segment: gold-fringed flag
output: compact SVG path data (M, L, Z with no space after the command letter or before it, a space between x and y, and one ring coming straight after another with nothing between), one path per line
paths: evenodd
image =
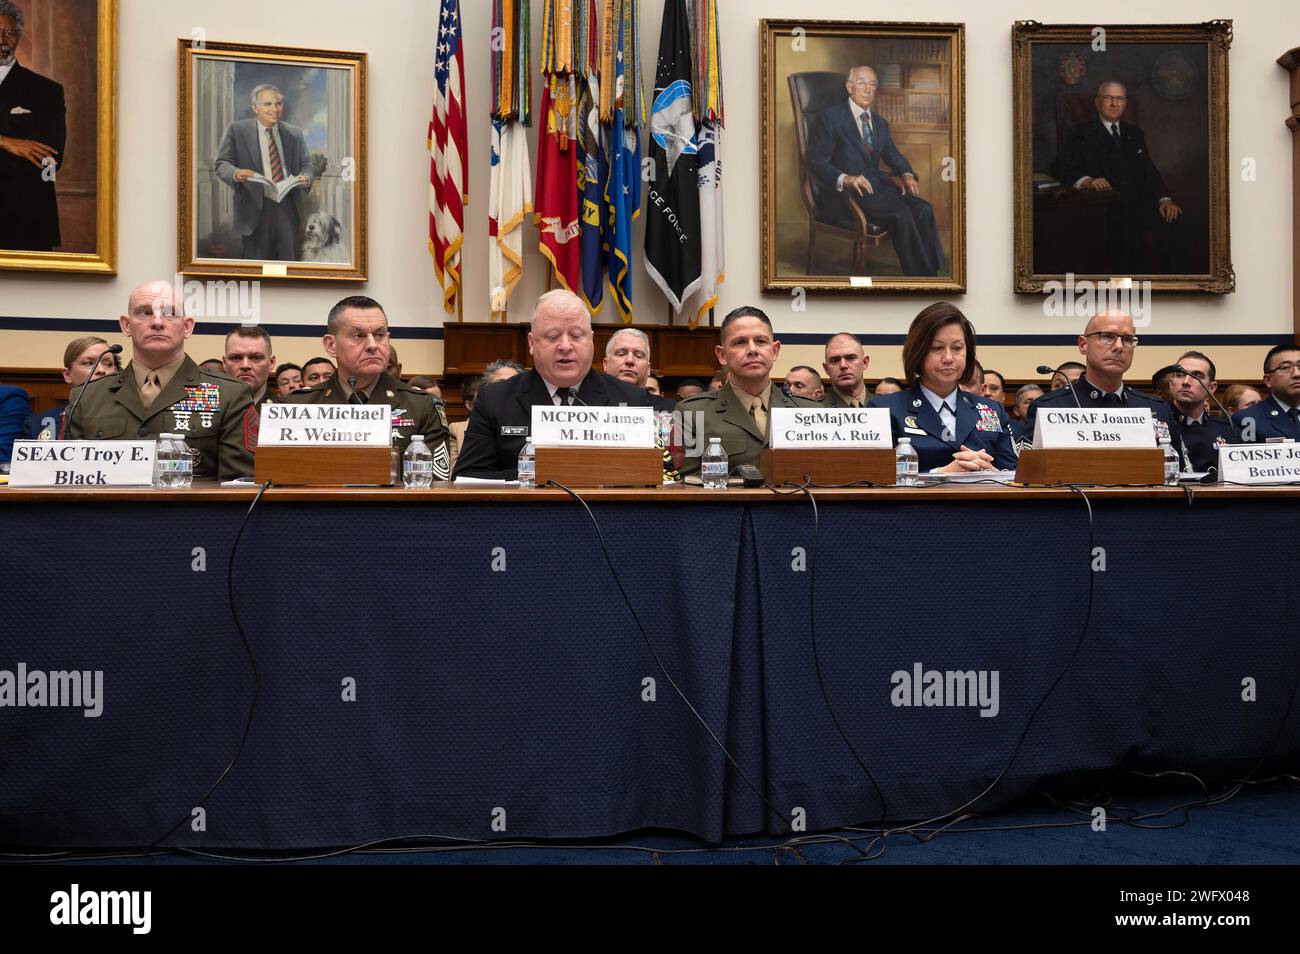
M717 0L694 0L693 39L694 82L693 87L698 149L697 158L698 169L701 276L700 290L702 297L689 324L692 329L718 302L717 288L725 279L721 147L724 118L717 11Z
M464 78L460 0L441 0L435 47L435 84L431 121L428 134L428 148L431 155L429 223L429 247L443 294L445 311L450 315L456 312L461 290L461 248L464 236L464 209L468 202L468 139L464 95Z
M529 60L530 36L530 0L492 0L491 69L493 102L489 210L489 295L491 312L504 318L509 298L521 279L523 268L523 245L522 224L533 211L531 169L526 128L530 121L531 75Z
M609 169L609 127L601 123L599 113L600 90L599 67L601 34L597 17L597 0L578 0L579 14L574 27L577 56L576 67L580 92L578 111L579 127L577 163L580 211L580 235L582 284L581 295L594 316L600 311L603 303L605 278L604 217L603 192Z
M543 88L539 130L535 223L539 231L539 249L551 263L557 283L566 290L577 291L581 282L578 170L577 88L575 74L574 0L543 0Z
M605 102L610 102L610 164L604 192L606 223L605 243L609 281L616 307L625 323L632 321L632 226L640 214L641 185L640 160L640 129L645 124L644 99L641 93L639 41L639 0L606 0L607 19L602 24L601 117L605 121ZM611 64L606 73L605 59Z

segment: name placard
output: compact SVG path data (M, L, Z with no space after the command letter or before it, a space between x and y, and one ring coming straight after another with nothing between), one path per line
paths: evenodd
M598 447L655 448L655 421L653 408L558 406L535 405L532 410L532 437L535 447Z
M10 478L10 487L53 487L100 486L135 487L152 485L156 441L131 441L76 440L68 441L33 441L19 440L14 444Z
M1219 475L1222 482L1240 484L1266 484L1300 482L1300 443L1277 444L1226 445L1219 448Z
M1149 408L1127 408L1105 409L1052 408L1039 410L1032 447L1037 448L1097 447L1126 448L1151 448L1157 446L1152 415Z
M771 408L770 441L772 449L832 449L892 448L892 437L889 411L882 408L783 408Z
M362 405L334 404L284 404L268 403L262 407L258 446L389 446L391 439L391 406L378 404Z

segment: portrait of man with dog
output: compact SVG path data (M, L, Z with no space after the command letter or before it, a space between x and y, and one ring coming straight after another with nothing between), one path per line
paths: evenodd
M317 51L260 48L283 55L251 61L212 43L186 50L193 93L183 97L183 127L188 133L184 151L191 211L181 217L182 240L195 266L227 262L237 269L277 262L294 265L359 266L365 251L354 246L365 172L355 159L364 130L364 111L358 99L360 66L325 64L316 59Z

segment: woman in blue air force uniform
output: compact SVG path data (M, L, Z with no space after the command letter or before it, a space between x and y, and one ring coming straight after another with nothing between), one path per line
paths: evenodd
M973 326L955 306L941 301L922 310L912 322L903 349L904 372L910 387L900 392L874 398L869 406L890 410L894 441L907 436L919 455L919 471L962 472L1016 469L1017 457L1005 410L1000 402L958 389L969 363L976 361L976 341Z

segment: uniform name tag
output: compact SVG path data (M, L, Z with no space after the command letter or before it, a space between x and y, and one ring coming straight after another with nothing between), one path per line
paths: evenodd
M882 408L787 408L773 407L771 411L770 429L772 449L787 449L832 448L839 449L892 448L890 412Z
M1238 484L1266 484L1300 482L1300 443L1278 444L1227 445L1219 448L1219 475L1222 482Z
M1151 448L1157 446L1152 414L1149 408L1091 409L1068 408L1039 409L1032 446L1036 448L1093 447L1101 446L1119 448Z
M152 486L155 441L107 441L81 440L52 442L51 441L15 441L11 466L10 487Z
M391 405L382 404L360 405L336 404L283 404L267 403L262 407L258 446L390 446L393 422Z
M504 437L517 436L527 436L528 432L528 427L519 425L502 425L500 428L500 436Z
M653 409L632 407L599 407L535 405L532 409L532 435L534 446L547 447L585 446L598 447L655 448L655 421Z

